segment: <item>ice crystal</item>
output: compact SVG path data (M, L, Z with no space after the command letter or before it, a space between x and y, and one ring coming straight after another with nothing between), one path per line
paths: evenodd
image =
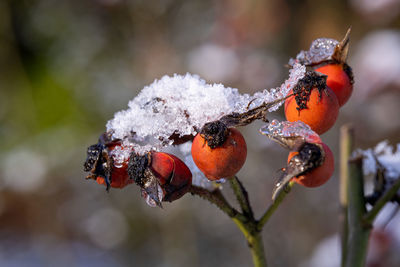
M261 133L273 139L280 138L300 137L304 138L304 141L314 143L312 142L317 142L321 141L319 135L312 130L309 126L301 121L292 122L286 121L281 122L275 119L267 125L260 129Z
M111 150L110 155L113 159L114 165L116 168L121 168L125 166L125 163L129 161L130 154L131 154L133 150L133 146L132 143L126 142L125 142L123 146L116 146Z
M323 61L331 59L331 58L334 53L336 47L339 43L336 39L323 38L319 38L314 40L311 45L308 51L301 51L296 57L296 59L291 58L289 61L289 65L293 65L299 63L306 65L310 65L317 64Z

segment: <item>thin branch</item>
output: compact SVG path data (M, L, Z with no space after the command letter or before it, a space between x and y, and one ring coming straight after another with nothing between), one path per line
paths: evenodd
M369 237L372 227L371 225L366 225L363 220L363 218L366 212L364 193L364 188L362 166L362 158L360 155L359 157L352 159L349 166L348 197L348 213L349 235L348 245L347 248L346 267L361 267L365 266L367 251Z
M229 181L232 188L241 208L244 215L252 220L254 219L254 217L252 209L249 201L248 194L242 183L241 184L240 180L235 176L229 178Z
M212 191L210 191L204 188L192 185L189 190L189 191L192 195L196 195L206 200L207 200L216 206L230 217L232 218L238 216L240 213L234 208L229 204L219 189L216 189Z
M249 246L251 249L253 261L255 267L267 267L266 257L265 257L263 241L262 240L261 233L257 233L252 235L247 239Z
M253 262L255 267L265 267L267 266L263 243L260 232L257 230L257 226L255 221L253 217L248 214L243 214L239 212L235 209L228 203L223 195L219 189L212 191L207 190L207 189L195 186L191 186L189 191L192 195L196 195L206 200L215 205L231 218L246 238L247 242L252 254ZM238 179L234 177L235 182L234 182L236 189L240 191L241 199L245 205L247 203L251 211L248 200L247 193L245 189Z
M341 228L341 252L342 250L341 267L346 263L349 228L348 230L348 194L349 172L349 161L353 148L354 133L353 128L349 125L345 125L341 127L340 138L340 180L339 191L340 211L339 220Z
M375 204L371 210L364 216L364 221L367 225L371 225L376 217L382 209L386 203L392 199L400 189L400 177L396 182L392 184L390 188L383 194Z
M262 216L259 220L257 224L257 228L260 232L264 226L268 221L272 215L282 202L291 190L295 183L292 180L286 187L285 189L280 191L276 197L274 202L270 204L270 205Z

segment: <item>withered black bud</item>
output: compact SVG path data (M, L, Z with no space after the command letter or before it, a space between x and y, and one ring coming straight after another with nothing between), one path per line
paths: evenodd
M151 162L150 155L150 153L147 154L142 156L135 153L130 154L130 159L128 165L128 174L130 178L134 180L136 184L142 187L144 184L145 172Z
M352 69L346 62L344 65L343 63L343 69L348 76L351 84L354 84L354 77Z
M322 165L325 159L325 153L321 145L312 143L305 142L299 149L297 154L291 158L287 166L284 170L275 187L273 191L272 198L274 202L280 191L282 191L293 177L305 174L313 170L317 167Z
M94 145L89 146L87 150L87 157L85 162L84 163L84 171L87 172L94 170L95 168L96 163L98 162L103 148L102 146L98 144L94 144Z
M299 150L298 154L291 159L291 162L298 162L301 167L303 170L302 174L306 173L310 171L311 171L317 167L322 165L325 159L325 154L323 150L321 145L306 142Z
M106 184L106 190L109 191L110 186L112 177L111 177L113 162L113 158L109 157L108 152L101 137L98 143L93 145L89 146L87 150L87 158L84 164L84 171L90 172L86 177L86 179L91 179L96 180L97 177L104 177Z
M219 121L210 122L205 124L201 130L200 134L206 141L208 146L213 149L217 147L222 146L223 144L226 140L229 133L229 130L225 123L222 122L218 120Z
M326 84L327 76L325 75L321 75L313 71L309 71L305 74L304 78L300 79L296 85L293 89L293 91L297 105L296 109L300 111L300 110L307 109L307 104L309 100L311 93L312 89L316 87L319 92L319 96L321 100L323 90L327 89L326 88Z

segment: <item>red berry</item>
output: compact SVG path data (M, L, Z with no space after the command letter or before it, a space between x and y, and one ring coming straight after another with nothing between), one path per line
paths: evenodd
M316 69L315 71L322 73L328 76L327 79L327 86L334 92L337 97L340 106L342 106L347 102L351 95L353 90L352 79L349 75L345 70L343 64L328 64L323 66ZM352 71L347 67L348 72Z
M285 102L285 116L288 121L294 122L299 120L309 125L313 131L319 134L322 134L329 130L335 123L338 115L339 110L339 106L337 98L331 89L327 88L320 91L316 88L312 88L307 100L305 104L306 106L299 107L297 102L299 95L294 95L288 98ZM292 90L289 94L293 94ZM304 88L301 90L305 90Z
M128 166L129 158L118 164L112 164L111 168L112 168L110 180L111 178L111 181L110 186L114 188L122 188L134 182L135 181L131 180L128 174L127 170ZM110 145L105 146L107 147L109 157L114 149L118 148L123 150L125 148L121 147L118 143L114 143ZM97 183L102 185L106 185L106 183L104 177L98 176L96 179Z
M202 171L209 180L216 180L233 176L241 169L245 162L247 154L247 147L244 138L240 132L234 128L229 128L226 138L222 145L212 148L208 144L208 143L202 134L197 134L193 141L191 151L193 159L198 168Z
M188 192L192 179L192 174L190 170L182 160L175 156L171 154L162 152L152 152L151 155L151 160L150 169L153 173L158 179L160 185L164 192L163 201L173 201L181 197Z

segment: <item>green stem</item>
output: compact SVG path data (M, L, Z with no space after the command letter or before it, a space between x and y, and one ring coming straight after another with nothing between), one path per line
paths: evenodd
M255 267L266 267L267 265L265 256L263 243L261 235L261 233L256 233L258 234L251 235L247 238L248 244L251 249L251 250L253 261Z
M261 234L261 232L257 230L257 225L255 221L251 221L244 223L243 222L239 220L233 219L233 220L241 231L245 237L246 239L252 255L253 263L255 267L267 267L267 264L265 255L263 242Z
M349 235L348 244L347 248L346 267L361 267L365 266L369 236L372 226L365 224L363 218L366 212L363 184L362 162L362 158L360 155L359 157L352 159L349 166L348 175L349 178L348 183L348 213Z
M371 225L378 214L387 202L391 200L396 194L399 191L400 187L400 179L397 179L395 183L391 185L391 186L379 199L375 204L371 210L364 216L364 222L367 224Z
M235 176L228 178L233 191L244 215L246 215L250 218L254 218L253 212L249 201L248 194L242 183L241 184L240 180Z
M281 190L273 203L270 204L270 205L260 219L257 224L257 228L260 232L264 226L268 221L272 215L282 202L287 195L291 190L295 183L292 181L291 181L284 190Z
M258 222L254 219L254 215L251 207L247 192L240 180L235 176L230 178L229 177L229 182L244 215L248 220L244 224L242 221L234 220L234 221L238 227L242 232L246 239L252 255L253 261L255 267L266 267L267 265L264 249L261 233L258 229Z
M354 131L350 125L345 125L341 127L340 140L340 180L339 191L340 211L339 220L341 228L341 256L342 254L341 262L341 266L344 267L346 260L347 256L348 234L348 193L349 171L349 160L353 149Z
M231 218L243 234L245 237L251 252L253 261L255 267L265 267L267 266L263 243L261 234L258 228L258 223L254 218L248 197L247 192L237 177L232 177L230 180L231 185L234 192L243 212L241 213L231 206L226 200L221 191L217 189L212 191L196 186L191 186L190 193L194 195L197 195L215 205Z

